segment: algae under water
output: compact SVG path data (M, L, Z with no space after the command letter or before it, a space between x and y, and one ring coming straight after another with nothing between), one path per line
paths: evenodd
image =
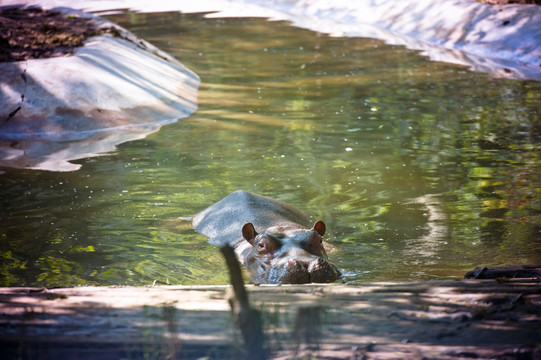
M165 127L144 139L123 144L114 153L78 161L83 168L70 174L5 168L0 180L0 286L149 285L156 279L169 284L225 284L229 279L219 251L178 216L190 216L239 188L285 201L304 211L312 220L323 219L327 225L327 240L336 247L329 257L342 271L346 282L448 278L458 278L477 265L526 264L541 260L541 176L540 165L541 121L541 82L496 79L453 65L429 61L417 52L369 38L339 38L292 27L286 23L250 18L207 18L201 14L121 12L107 17L174 56L201 76L198 111L188 118Z

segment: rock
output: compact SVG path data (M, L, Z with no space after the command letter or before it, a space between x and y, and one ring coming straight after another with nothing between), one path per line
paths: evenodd
M504 266L486 267L482 266L470 271L465 274L465 279L489 279L506 278L510 279L521 278L532 278L541 279L541 266L527 265L507 265L509 266Z
M79 23L90 23L96 30L83 40L80 47L68 46L65 52L52 52L55 57L37 58L0 63L0 102L4 105L0 110L0 166L58 171L75 171L81 166L68 161L102 154L113 151L116 145L126 141L142 138L163 126L191 114L197 107L198 76L172 57L119 26L99 17L76 10L65 8L56 8L51 10L61 17L79 19ZM20 8L32 12L32 8Z

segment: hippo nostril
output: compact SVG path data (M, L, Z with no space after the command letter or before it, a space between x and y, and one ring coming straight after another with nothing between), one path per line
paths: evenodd
M289 265L294 266L298 265L297 264L297 262L293 259L289 259L288 261Z
M310 272L315 271L322 268L323 267L327 266L328 263L322 258L318 258L316 259L310 263L309 268L308 268Z
M313 261L312 261L308 269L310 281L316 283L326 283L335 281L341 274L335 265L329 262L322 258L319 258Z

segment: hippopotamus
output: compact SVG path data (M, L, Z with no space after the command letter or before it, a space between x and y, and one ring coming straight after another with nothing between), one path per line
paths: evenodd
M279 201L238 189L221 200L195 215L192 219L193 226L196 231L209 237L210 244L222 246L228 245L232 247L254 283L280 284L327 283L337 280L341 275L337 267L328 260L325 248L330 246L322 241L326 228L324 222L319 220L312 225L308 218L296 208Z

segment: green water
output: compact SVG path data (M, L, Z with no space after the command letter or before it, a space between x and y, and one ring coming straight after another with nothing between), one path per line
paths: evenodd
M223 284L228 280L218 249L205 243L206 238L192 231L190 224L177 217L195 214L234 190L244 189L285 201L305 211L312 220L322 219L327 223L328 240L335 248L330 257L344 273L343 280L349 283L379 280L458 278L477 265L490 265L539 263L541 258L541 174L540 167L541 129L541 83L496 79L449 64L430 62L418 53L365 38L336 38L261 19L206 19L200 15L125 13L108 17L176 57L201 76L198 112L141 140L122 144L113 154L76 161L84 166L76 172L61 173L3 168L0 177L0 286L49 286L130 284L147 286L156 280L172 284Z

